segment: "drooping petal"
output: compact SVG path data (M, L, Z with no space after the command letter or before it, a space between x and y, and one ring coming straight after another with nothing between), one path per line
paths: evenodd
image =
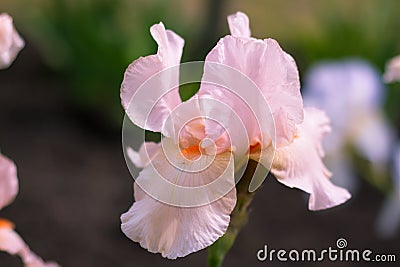
M232 36L237 37L250 37L251 35L251 31L249 25L249 19L246 14L245 14L241 12L237 12L237 13L228 16L228 23L230 30Z
M3 13L4 14L0 14L0 69L4 69L11 65L11 64L15 59L18 54L25 44L23 40L18 33L14 27L13 23L13 19L7 14Z
M400 55L399 55L390 60L386 67L386 69L384 75L384 80L386 83L390 83L398 81L400 81Z
M306 108L304 122L298 126L298 130L296 136L291 144L281 147L276 150L275 157L272 167L272 172L280 182L290 187L298 188L310 194L309 205L309 210L317 210L329 208L343 203L350 198L350 193L344 189L334 185L330 180L331 173L326 168L323 163L321 158L324 154L321 144L323 135L330 131L329 120L323 112L317 109L310 108Z
M139 242L142 247L153 253L161 253L163 257L171 259L185 256L209 246L225 233L230 221L230 214L235 204L236 192L232 191L223 198L211 204L202 207L182 208L171 206L157 201L147 195L139 201L135 202L128 212L122 215L122 231L131 239L136 242ZM138 186L134 190L141 190Z
M58 267L59 265L53 262L46 263L42 259L32 252L23 240L11 227L0 227L0 250L8 253L12 255L16 255L20 256L23 262L25 267Z
M11 160L4 156L0 154L0 209L9 204L13 201L18 192L18 183L17 172L15 164Z
M127 68L121 88L121 98L122 104L129 117L134 123L142 128L153 131L160 132L164 121L174 107L181 103L178 89L179 77L179 65L182 53L184 42L182 38L170 30L165 30L164 24L160 23L151 27L151 34L159 46L157 54L139 58L135 61Z
M247 38L230 36L226 36L220 40L207 56L203 78L202 80L207 81L217 80L216 75L220 75L215 70L215 66L206 63L218 63L232 68L238 72L222 78L233 86L241 75L248 77L256 86L268 104L275 121L276 133L276 142L278 146L291 142L295 129L295 124L301 123L303 119L303 111L302 100L300 92L300 85L297 67L293 58L282 50L277 42L273 39L259 40L252 38ZM249 121L248 112L243 113L248 107L239 99L247 96L243 95L236 96L223 88L228 85L223 82L222 86L201 86L199 91L199 95L206 95L211 97L228 103L233 102L232 106L241 116L245 118L243 121ZM247 94L260 94L249 88ZM252 137L256 137L258 133L255 132Z
M130 147L127 148L127 155L134 165L138 168L143 168L147 166L160 150L160 145L159 143L149 142L144 142L141 146L139 150L140 151L135 151Z
M234 183L234 170L230 151L216 156L215 161L208 166L208 156L204 156L197 161L185 161L181 158L172 164L163 153L159 153L149 166L142 170L135 184L135 197L136 201L128 211L121 216L122 230L128 237L153 253L161 253L163 257L173 259L184 256L209 246L225 233L230 221L230 215L236 203L236 193ZM230 190L214 200L211 199L215 194L221 194L217 191L222 187L212 185L217 179L229 185ZM166 180L171 183L172 187L165 186L161 183L157 182L160 175ZM210 198L210 201L202 205L204 198ZM198 167L204 167L208 167L198 172ZM167 144L167 149L172 149ZM200 205L196 206L196 200ZM177 153L173 155L179 157ZM155 181L153 185L151 180ZM173 205L167 203L175 203Z

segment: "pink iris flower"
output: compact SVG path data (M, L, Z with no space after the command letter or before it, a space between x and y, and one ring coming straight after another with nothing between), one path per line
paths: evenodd
M11 65L11 64L25 44L23 40L17 32L13 24L13 20L8 14L2 13L4 14L0 14L0 69L4 69Z
M253 159L258 161L273 173L279 181L288 186L298 188L310 194L309 205L310 210L326 209L341 204L350 198L348 191L331 183L331 174L321 161L324 154L321 143L323 136L331 130L328 118L323 111L313 108L303 108L298 71L294 59L282 49L274 39L259 40L251 37L248 17L243 13L239 12L227 18L231 34L221 39L206 57L201 85L198 93L185 103L180 100L178 88L179 69L175 67L180 63L184 42L176 33L165 29L162 23L153 25L150 31L158 46L157 54L139 58L127 68L121 88L121 100L129 119L138 126L144 129L162 133L164 137L160 144L145 142L138 152L128 147L127 155L134 165L142 169L135 181L135 202L129 210L121 216L122 230L128 237L153 253L161 253L163 257L173 259L184 256L209 246L225 233L230 221L230 215L236 203L235 174L243 160ZM256 96L250 91L245 95L239 95L225 86L242 75L248 78L257 89ZM209 191L196 189L214 182L220 187L208 187ZM246 131L246 138L236 137L243 127ZM162 72L167 73L154 82L150 81ZM197 187L194 191L180 190L184 187ZM150 82L151 86L143 89L143 85ZM219 84L207 83L218 80ZM249 190L256 190L256 185Z

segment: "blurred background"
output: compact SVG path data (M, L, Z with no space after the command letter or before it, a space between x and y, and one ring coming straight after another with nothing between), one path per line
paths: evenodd
M314 66L322 61L340 62L349 58L360 60L372 68L380 78L389 59L400 54L400 2L396 0L275 1L271 0L237 1L219 0L196 1L192 0L134 0L15 0L0 2L0 13L6 12L13 16L17 28L27 44L11 68L0 72L0 147L2 152L17 163L20 182L20 192L15 202L0 212L0 216L16 222L17 229L34 251L46 259L52 259L66 266L206 266L206 250L175 261L166 260L147 252L124 236L120 230L119 216L129 208L133 201L132 179L126 166L121 147L121 127L124 114L120 105L119 90L126 67L136 58L155 53L157 48L149 33L150 26L161 21L185 39L183 61L202 60L221 37L229 33L226 16L240 10L248 14L254 38L271 37L278 40L284 50L291 54L297 62L302 80ZM400 180L392 171L395 167L391 149L386 161L375 171L374 162L351 148L345 151L352 167L357 186L349 203L327 211L309 212L302 192L285 187L272 178L268 178L253 202L249 224L245 227L227 258L224 266L263 266L256 258L256 252L265 245L276 248L324 248L335 245L336 240L341 237L346 238L351 248L369 248L377 253L396 254L399 261L400 234L396 220L400 213L396 186ZM380 80L383 97L380 112L391 129L390 148L396 146L400 125L400 84L385 85ZM0 266L21 266L18 258L0 253ZM357 266L357 263L327 263L326 266ZM289 263L272 263L281 266L294 265ZM388 225L394 228L389 231L381 230ZM317 266L316 262L306 266Z

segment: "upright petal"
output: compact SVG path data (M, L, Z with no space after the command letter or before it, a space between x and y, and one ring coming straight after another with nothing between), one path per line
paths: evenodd
M59 265L53 262L46 263L43 260L30 250L23 240L12 228L8 227L0 227L0 250L8 253L12 255L19 255L23 262L25 267L58 267Z
M130 65L125 72L124 79L121 86L121 98L122 104L130 119L137 125L148 130L160 132L164 121L174 107L181 103L178 89L179 77L179 65L182 53L184 42L182 38L170 30L165 30L164 24L160 23L151 27L151 34L159 46L157 54L139 58Z
M122 230L128 237L153 253L161 253L163 257L173 259L184 256L209 246L225 233L230 221L230 215L236 203L236 191L234 185L234 170L230 153L225 153L217 156L214 162L207 168L201 171L196 171L196 167L208 165L201 157L198 162L186 163L179 159L176 166L171 164L163 153L159 153L149 166L141 172L135 184L135 202L129 210L121 216ZM205 192L216 179L224 179L223 173L225 173L231 188L229 192L206 204L197 206L187 205L187 201L192 202L204 198L204 194L199 194L199 192ZM153 184L154 190L151 197L147 192L152 191L147 185L151 179L158 181L153 177L160 175L175 186L172 188L164 187L161 183ZM170 205L164 196L171 197L170 202L183 204L181 205ZM183 165L195 172L182 171ZM211 190L212 195L220 193L216 191ZM200 189L197 193L191 189ZM140 187L145 186L146 192Z
M18 181L16 167L12 161L6 157L0 154L0 209L9 204L13 201L18 192Z
M235 69L237 73L230 77L224 77L224 79L233 81L237 80L238 75L245 75L258 87L270 108L275 121L276 133L276 142L278 146L291 143L295 129L295 124L301 123L303 119L303 111L302 100L300 92L300 85L297 67L293 58L282 50L277 42L273 39L259 40L252 38L246 38L230 36L226 36L220 40L207 56L203 79L206 81L215 80L215 70L209 62L221 64ZM224 102L228 99L238 99L238 97L229 92L221 86L200 86L199 95L207 95ZM240 104L238 100L232 108L244 117L249 117L247 113L241 112L246 109L246 104ZM247 94L257 94L251 91ZM248 122L248 118L243 120ZM239 98L244 96L240 94Z
M275 153L275 158L272 167L272 172L280 182L290 187L298 188L310 194L309 205L309 210L317 210L329 208L343 203L350 198L350 193L346 190L332 184L329 179L331 174L324 165L321 158L324 154L321 143L323 135L330 131L329 120L323 112L317 109L310 108L306 108L304 122L297 127L297 132L296 136L291 144L278 148Z
M23 40L18 33L14 27L13 23L13 19L7 14L3 13L4 14L0 14L0 69L4 69L11 65L11 64L15 59L18 54L25 44Z
M247 38L251 36L251 31L249 25L249 19L247 15L241 12L237 12L237 13L228 16L228 22L230 30L232 36L237 37L245 37Z

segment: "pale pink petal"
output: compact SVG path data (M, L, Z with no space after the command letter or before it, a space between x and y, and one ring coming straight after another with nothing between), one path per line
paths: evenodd
M12 255L15 255L19 253L24 249L26 245L25 244L21 238L12 228L13 227L0 227L0 250L8 253Z
M286 146L281 147L276 150L275 157L272 167L272 173L276 176L279 181L288 186L298 188L310 194L309 205L309 210L317 210L329 208L343 203L351 197L348 191L340 187L334 185L330 180L331 173L327 170L322 161L323 151L321 141L323 135L330 131L329 120L323 112L317 109L310 108L306 108L304 122L298 126L297 133L292 143Z
M4 156L0 154L0 209L9 204L13 201L18 192L18 183L17 172L15 164L11 160Z
M142 247L153 253L161 253L163 257L174 259L178 257L183 257L189 254L200 250L209 246L213 243L225 233L230 221L230 214L235 204L236 192L233 191L223 198L211 204L202 207L186 208L180 208L161 203L146 195L144 198L134 203L128 212L122 215L122 231L131 239L136 242L139 242Z
M200 110L198 98L193 96L191 99L182 103L173 110L165 121L165 123L161 133L165 136L173 138L177 142L178 142L182 134L186 134L198 136L200 138L204 138L204 125L198 123L194 124L190 123L194 120L201 120L202 114ZM194 129L194 127L199 128L201 129Z
M295 130L295 125L301 123L303 119L303 109L302 100L300 92L300 85L297 67L293 58L282 50L277 42L273 39L259 40L252 38L242 38L230 36L226 36L220 40L215 48L207 55L204 75L202 80L209 81L215 79L215 68L206 64L212 62L229 66L246 76L258 87L270 108L275 121L276 133L276 142L278 146L290 143L292 141ZM234 102L233 108L244 117L249 117L244 104L240 104L240 100L234 100L235 96L222 88L217 86L203 86L203 83L199 91L199 95L207 95L217 100L228 102ZM237 73L229 77L223 77L228 81L233 81L237 80L239 75ZM257 93L249 90L248 94L256 95ZM254 132L252 137L256 137L258 133ZM243 119L249 123L249 119ZM237 95L235 99L240 99Z
M239 117L234 115L232 110L226 105L217 101L195 95L195 96L179 105L170 115L165 122L164 127L162 132L164 136L172 138L184 148L199 142L207 137L212 139L217 147L217 154L231 149L231 141L235 143L237 153L248 148L248 143L243 141L247 139L244 128Z
M207 185L220 176L226 167L230 178L231 190L214 201L208 204L195 207L183 207L167 204L152 197L147 192L148 186L145 193L138 185L135 185L135 197L136 201L132 206L129 211L121 216L122 230L128 237L153 253L161 253L163 257L173 259L184 256L209 246L225 233L230 221L230 215L236 203L236 191L234 186L233 165L226 166L226 158L231 158L229 152L216 157L218 157L213 165L201 172L191 173L181 171L178 167L171 165L162 153L159 153L149 166L142 171L136 181L140 184L145 180L151 179L159 173L166 179L179 186L196 187ZM155 184L157 191L167 191L171 198L182 198L184 201L204 197L188 190L186 197L184 192L176 186L173 192L159 184ZM204 164L204 163L192 163L197 166Z
M139 150L140 151L135 151L130 147L127 148L127 155L134 165L138 168L143 168L147 166L156 155L159 151L161 147L159 143L149 142L144 142L141 146Z
M23 40L17 32L13 24L13 20L8 14L2 13L4 14L0 14L0 69L4 69L11 65L11 64L15 59L18 54L25 44Z
M384 80L386 83L397 82L395 81L400 81L400 55L399 55L390 60L386 67L386 69L384 75Z
M43 261L43 260L30 250L23 240L12 228L8 227L0 227L0 250L8 253L12 255L16 255L20 256L23 262L25 267L56 267L60 265L52 262L47 263Z
M228 16L228 22L230 30L232 36L237 37L250 37L251 33L249 25L249 19L246 14L245 14L241 12L237 12L237 13Z
M202 154L199 149L185 152L180 149L179 145L175 144L171 138L164 138L162 141L163 153L158 153L148 166L142 170L136 179L136 183L151 196L162 202L172 205L182 207L189 207L205 205L210 203L225 195L235 187L235 183L233 179L234 169L234 160L231 152L225 152L221 154L213 155ZM187 157L191 153L198 154L194 157Z
M139 58L135 61L127 68L121 88L121 98L122 104L130 119L137 125L143 128L153 131L160 132L164 122L171 110L181 102L178 89L179 77L179 67L173 67L179 65L182 53L184 43L183 39L173 32L165 29L163 24L159 23L151 27L151 34L159 46L157 54Z

